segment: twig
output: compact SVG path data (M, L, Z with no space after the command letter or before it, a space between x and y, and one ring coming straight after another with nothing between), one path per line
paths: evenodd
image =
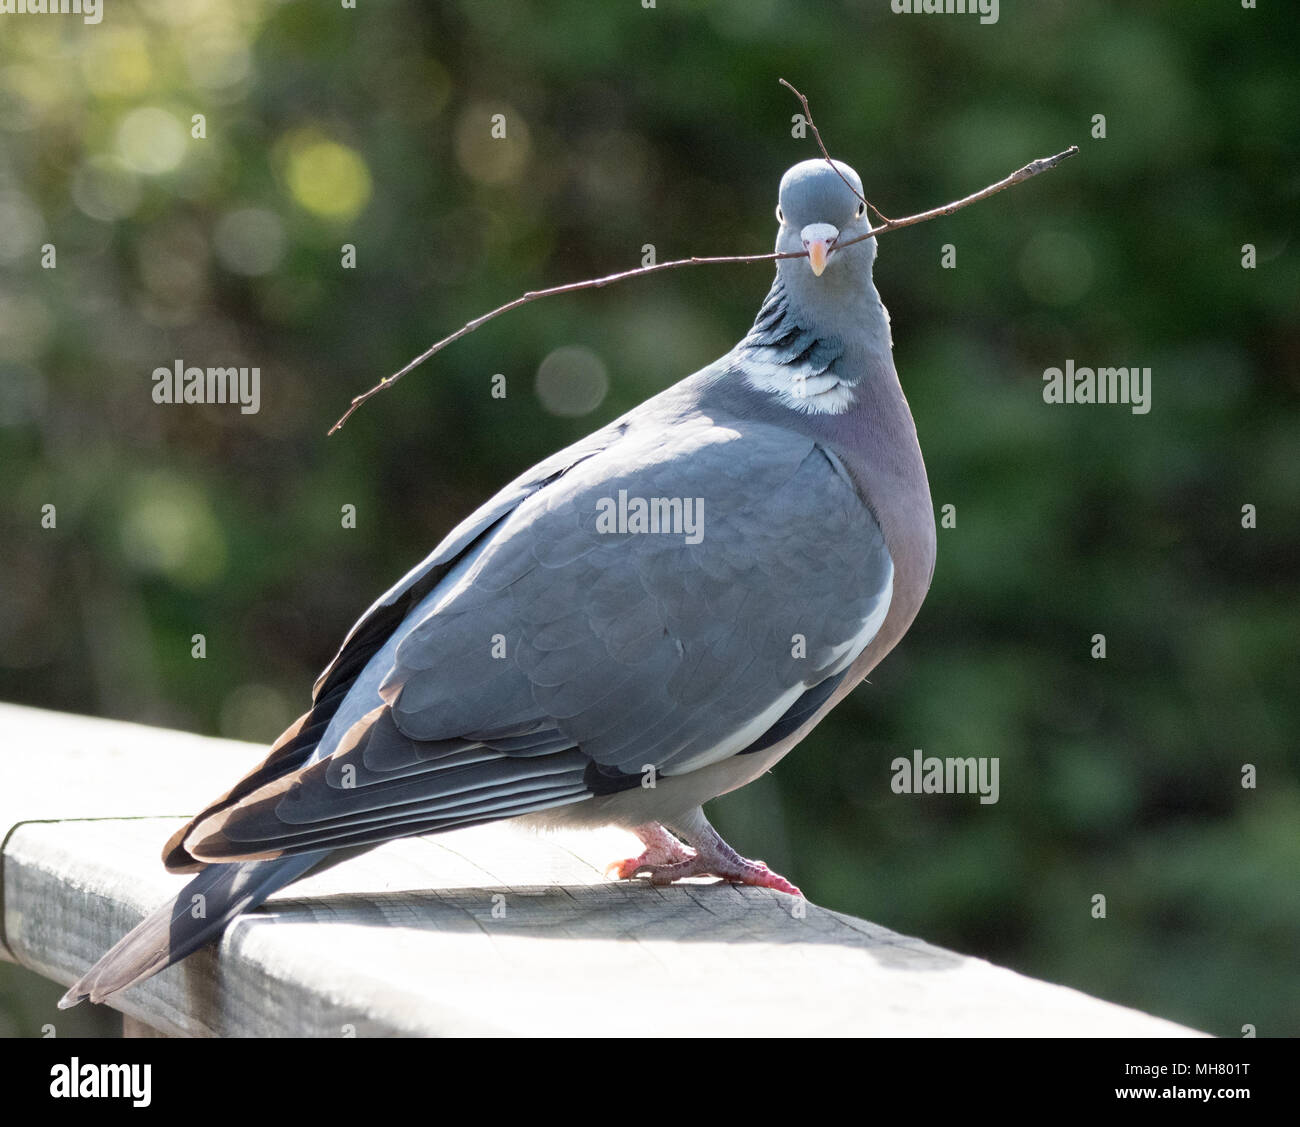
M780 84L788 88L801 102L807 122L812 131L823 156L832 169L861 202L872 210L883 222L890 222L889 217L885 215L860 192L853 185L843 174L830 156L812 116L807 98L789 82L783 78L779 78Z
M747 263L807 257L807 251L799 252L728 256L694 257L653 264L600 277L529 292L467 323L450 335L438 341L402 368L354 398L346 411L329 430L330 436L339 430L360 406L445 348L495 317L525 304L545 297L601 287L629 278L644 276L669 269L694 265ZM881 225L845 242L832 244L832 253L866 239L942 216L948 215L1050 169L1080 151L1076 145L1062 152L1033 161L1001 180L961 199L927 211L898 219L888 219Z
M691 265L743 263L808 257L806 251L800 252L734 256L694 257L649 265L600 277L527 292L515 299L467 323L455 332L435 343L391 376L385 377L372 387L352 400L348 409L331 427L327 434L333 435L362 404L397 381L441 350L498 316L522 305L545 297L583 290L599 288L628 278L647 275L668 269Z
M961 199L921 213L887 222L843 243L835 242L832 246L832 250L839 250L880 234L899 229L953 213L974 203L987 198L1027 179L1054 168L1066 159L1079 153L1078 145L1072 145L1068 149L1049 157L1041 158L1031 162L999 181Z

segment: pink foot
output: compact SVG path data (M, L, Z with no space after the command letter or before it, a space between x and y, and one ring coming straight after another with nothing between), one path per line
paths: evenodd
M640 857L612 864L606 871L622 879L645 876L654 885L668 885L679 879L696 876L713 876L729 882L774 889L803 899L801 891L785 878L773 872L762 862L741 857L710 827L692 843L694 850L689 850L658 824L636 828L635 832L648 847Z
M801 891L784 877L770 870L763 862L743 858L733 854L733 858L706 859L702 854L686 861L673 864L655 866L636 875L648 876L653 885L666 885L684 877L698 876L714 876L728 882L775 889L796 897L803 898Z
M636 827L634 831L647 847L640 856L611 863L605 870L606 875L613 875L618 879L631 879L643 870L653 870L659 867L687 862L693 859L695 854L658 823L652 823Z

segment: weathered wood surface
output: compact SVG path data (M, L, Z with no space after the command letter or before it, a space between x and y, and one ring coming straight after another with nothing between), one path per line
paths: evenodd
M620 830L536 835L505 824L388 844L290 887L228 929L221 941L114 1000L127 1017L171 1035L342 1036L462 1034L977 1035L1163 1036L1192 1034L1191 1030L926 944L843 914L809 905L800 919L789 896L699 880L664 889L604 879L605 863L637 851L636 839ZM70 983L124 932L185 882L161 869L158 850L183 817L226 787L265 752L256 746L0 704L3 931L1 953L61 983Z

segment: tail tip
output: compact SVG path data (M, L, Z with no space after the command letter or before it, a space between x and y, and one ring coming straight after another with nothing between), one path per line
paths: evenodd
M88 992L83 989L81 983L77 983L68 990L60 999L57 1004L57 1008L61 1010L69 1009L77 1005L88 996Z

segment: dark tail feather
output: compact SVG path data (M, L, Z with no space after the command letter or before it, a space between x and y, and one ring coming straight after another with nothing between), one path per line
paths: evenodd
M325 851L269 860L212 864L199 873L174 898L146 918L106 953L59 1001L59 1009L69 1008L87 997L96 1004L119 991L140 982L190 954L218 934L239 914L256 907L274 892L298 878L328 855ZM195 918L195 904L202 904L202 918Z

